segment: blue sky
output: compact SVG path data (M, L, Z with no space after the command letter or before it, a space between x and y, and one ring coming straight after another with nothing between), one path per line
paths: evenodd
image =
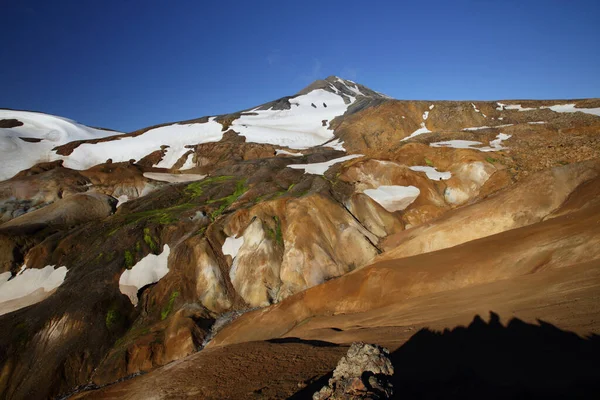
M399 99L499 99L600 97L600 1L457 1L262 1L94 1L64 0L56 1L2 0L3 20L0 26L0 107L35 110L69 117L85 124L129 131L158 123L236 111L294 93L316 79L332 75L343 76Z

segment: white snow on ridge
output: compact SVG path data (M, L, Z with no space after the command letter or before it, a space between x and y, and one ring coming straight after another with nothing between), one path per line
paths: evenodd
M485 147L475 147L483 145L480 141L458 140L453 140L431 143L430 144L431 147L445 147L463 149L471 149L480 151L485 152L505 150L506 148L502 146L502 142L513 136L501 133L496 136L496 139L489 142L489 146Z
M240 249L244 243L244 239L243 235L237 238L234 236L227 237L222 247L222 251L224 255L229 255L233 258L235 258Z
M160 149L161 144L169 146L167 153L163 159L157 166L169 168L190 149L186 145L220 141L223 134L221 124L215 121L215 117L211 117L207 123L175 124L152 129L139 136L122 138L122 139L93 144L89 143L82 144L73 151L71 155L65 158L64 166L75 169L85 169L103 162L110 158L115 162L123 162L132 159L138 160L150 153Z
M203 179L208 175L194 174L176 174L164 173L146 172L142 175L147 178L158 181L172 183L178 183L198 181Z
M2 163L0 170L0 181L10 178L20 171L27 169L39 162L47 162L63 158L51 150L55 147L73 141L99 138L121 134L119 132L109 131L88 127L69 119L42 113L24 111L0 110L0 119L16 119L22 122L22 126L10 128L0 128L0 159ZM31 139L42 139L38 142L26 142L20 137Z
M506 105L502 104L502 105L505 110L517 110L521 112L535 110L538 108L522 108L520 104L512 105ZM498 104L500 104L499 102Z
M128 201L129 201L129 197L126 195L121 195L117 197L117 201L116 208L119 208L120 206Z
M446 141L431 143L430 144L431 147L446 147L460 149L478 149L474 146L482 145L482 143L478 141L460 140L450 140Z
M338 137L337 139L331 141L324 146L326 147L333 148L333 149L346 152L346 150L343 145L344 143L342 139L341 141Z
M545 106L541 108L547 108L555 112L562 113L569 113L580 112L593 115L600 116L600 108L575 108L575 104L563 104L565 105Z
M487 116L482 112L477 107L474 103L471 103L472 106L475 112L480 113L481 113L484 118L487 118Z
M421 125L421 127L415 131L410 135L400 140L403 141L404 141L412 138L425 133L429 133L432 132L428 129L426 127L424 122L422 122Z
M365 96L360 90L355 82L349 80L345 80L341 78L337 77L336 76L337 81L342 84L349 90L353 92L357 95L360 95ZM353 84L355 86L353 86L349 84ZM336 88L336 92L337 94L337 90Z
M295 153L291 152L281 149L277 149L276 152L276 156L279 155L297 156L303 156L303 154L301 153Z
M286 166L293 169L304 169L305 173L319 175L323 175L332 165L352 159L360 157L363 157L363 155L357 154L353 154L342 157L333 159L325 162L308 164L293 164Z
M466 131L474 131L478 130L489 129L493 127L487 126L482 126L480 127L474 127L464 128L461 130Z
M362 192L378 203L388 211L393 212L406 209L420 194L420 190L414 186L398 186L392 185L388 186L384 185L374 189L367 189Z
M161 279L169 272L168 263L168 259L170 252L169 246L165 244L160 255L149 254L143 258L130 269L123 272L119 280L119 288L121 292L129 297L133 305L137 306L138 301L137 294L138 290L147 285L158 282Z
M334 138L333 131L328 129L329 124L335 117L345 113L349 105L345 103L341 96L319 88L305 95L298 96L289 100L292 105L290 110L255 110L256 115L243 115L232 122L231 128L240 134L246 137L247 142L264 143L278 145L296 149L302 149L317 146ZM322 121L326 121L324 127Z
M450 179L452 175L450 171L444 172L439 172L436 168L428 166L412 166L408 168L414 171L421 172L425 172L427 177L432 180L445 180Z
M464 131L473 131L487 129L496 128L500 128L512 126L515 124L501 124L503 125L489 126L473 127L461 129Z
M37 303L48 297L51 292L62 284L68 271L65 266L57 268L51 265L41 269L27 268L24 266L16 276L9 280L11 276L10 272L0 273L0 315Z
M511 135L506 134L502 133L499 133L494 140L490 141L489 143L492 149L488 150L483 150L483 149L480 151L493 151L500 150L504 149L501 145L503 141L507 140L513 136Z
M185 163L183 165L180 169L181 171L190 169L195 167L196 166L193 159L194 159L194 154L192 153L190 153L186 159Z

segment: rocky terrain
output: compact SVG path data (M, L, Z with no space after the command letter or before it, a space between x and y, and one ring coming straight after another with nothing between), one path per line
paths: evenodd
M392 396L399 398L480 397L585 397L599 389L600 273L600 100L398 101L351 81L331 76L291 95L247 110L150 127L127 133L91 128L63 118L31 112L0 109L0 293L0 399L67 398L136 399L161 398L330 398ZM363 354L354 342L371 343L368 354L390 353L382 377L347 375Z

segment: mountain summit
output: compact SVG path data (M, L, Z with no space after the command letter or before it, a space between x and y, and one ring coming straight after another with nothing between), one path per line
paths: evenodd
M342 96L348 104L353 102L357 97L380 98L391 99L391 97L372 90L362 85L350 80L346 80L336 76L330 76L322 80L317 80L298 92L298 95L306 94L318 89L325 90Z

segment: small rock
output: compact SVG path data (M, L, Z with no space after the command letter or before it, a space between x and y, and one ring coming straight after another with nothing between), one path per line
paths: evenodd
M355 342L351 346L346 355L340 360L327 385L313 395L313 400L340 399L388 399L392 397L393 391L391 380L394 370L389 357L389 351L383 347L359 342Z

